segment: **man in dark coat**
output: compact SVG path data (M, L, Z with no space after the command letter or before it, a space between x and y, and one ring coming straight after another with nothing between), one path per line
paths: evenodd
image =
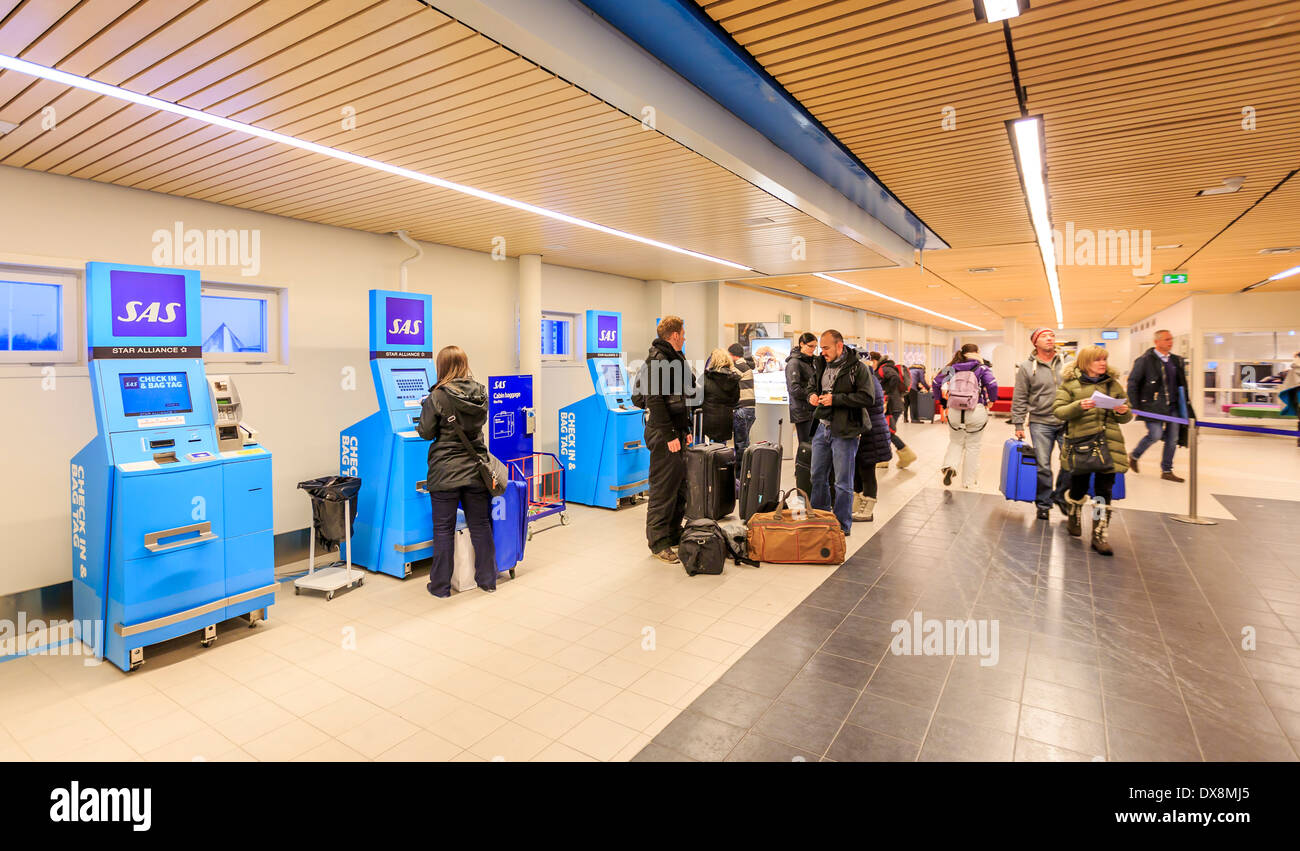
M1173 337L1170 331L1163 329L1156 332L1153 346L1135 360L1127 382L1127 392L1134 410L1185 418L1189 390L1184 359L1172 353ZM1147 433L1129 455L1131 469L1135 473L1139 472L1139 457L1163 436L1162 479L1177 482L1186 481L1173 472L1173 462L1176 449L1180 442L1180 424L1140 417L1147 428Z
M648 415L645 428L645 441L650 454L646 531L649 548L656 558L669 563L679 562L675 549L680 540L688 490L683 449L692 443L690 402L697 399L694 374L681 351L684 344L684 325L681 317L669 316L661 320L642 369L638 373L633 400L643 397Z
M813 507L822 510L831 509L830 473L833 466L835 482L834 512L846 536L851 533L855 459L860 436L873 428L865 410L875 392L869 369L853 350L844 345L842 333L828 329L821 336L822 357L817 361L813 377L806 388L809 404L814 407L819 424L812 441Z

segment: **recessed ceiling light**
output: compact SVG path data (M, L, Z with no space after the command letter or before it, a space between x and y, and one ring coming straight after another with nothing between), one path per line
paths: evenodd
M975 267L967 269L969 274L988 274L996 271L996 267Z
M814 273L816 277L833 282L906 307L913 309L980 331L987 330L955 318L870 289L849 282L824 273Z
M1155 283L1147 283L1143 284L1138 284L1139 288L1151 288L1157 286Z
M430 185L591 230L679 254L749 272L757 271L744 265L690 250L494 193L374 159L362 156L202 111L0 53L0 67L53 82L199 121L210 125L256 137Z
M1134 288L1125 288L1120 290L1121 293L1125 293L1132 292Z
M556 244L554 245L549 245L545 246L545 250L552 251L561 251L566 250L567 246Z
M777 223L777 220L770 217L762 216L754 217L744 220L744 224L750 226L757 226Z
M1241 189L1245 181L1245 177L1230 177L1222 181L1222 185L1198 191L1196 196L1211 196L1229 194L1235 193Z
M1018 297L1010 297L1003 300L1006 302L1023 302L1025 299Z
M1300 246L1295 246L1289 247L1268 248L1259 250L1259 255L1282 255L1300 252Z
M11 132L19 126L18 124L6 121L0 120L0 136Z
M1156 250L1163 250L1174 249L1182 247L1181 242L1176 244L1167 244L1154 246Z
M930 288L939 288L943 285L939 284L928 284L927 287Z
M1007 122L1031 220L1035 232L1059 329L1064 327L1063 312L1048 203L1045 173L1043 123L1040 115Z

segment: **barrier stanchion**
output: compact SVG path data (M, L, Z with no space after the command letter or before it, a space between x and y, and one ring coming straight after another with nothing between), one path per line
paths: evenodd
M1189 416L1187 425L1190 429L1189 438L1190 465L1189 484L1189 511L1187 515L1173 516L1173 520L1186 524L1207 526L1212 525L1217 525L1217 521L1199 517L1197 511L1198 459L1197 453L1198 435L1198 423L1194 416Z

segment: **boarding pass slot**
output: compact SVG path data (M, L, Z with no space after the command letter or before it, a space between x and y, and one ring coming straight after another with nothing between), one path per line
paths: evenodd
M159 465L164 465L178 463L178 459L175 451L157 452L153 454L153 461Z
M218 537L211 529L211 521L205 521L200 523L148 533L144 536L144 545L147 550L154 553L166 551L191 544L214 540ZM173 538L183 539L162 543L162 541Z
M159 439L157 440L149 440L148 445L151 450L167 449L175 446L175 439Z

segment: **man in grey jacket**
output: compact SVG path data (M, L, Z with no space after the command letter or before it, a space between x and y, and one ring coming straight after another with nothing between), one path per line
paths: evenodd
M1062 447L1066 426L1054 413L1056 395L1062 372L1063 357L1056 351L1054 333L1050 328L1038 328L1030 334L1034 353L1017 367L1011 413L1011 422L1016 431L1017 439L1024 440L1024 424L1028 416L1029 430L1037 463L1036 507L1038 520L1049 519L1051 506L1054 502L1064 514L1067 510L1064 495L1070 483L1070 475L1063 468L1059 471L1054 488L1051 467L1052 449Z

